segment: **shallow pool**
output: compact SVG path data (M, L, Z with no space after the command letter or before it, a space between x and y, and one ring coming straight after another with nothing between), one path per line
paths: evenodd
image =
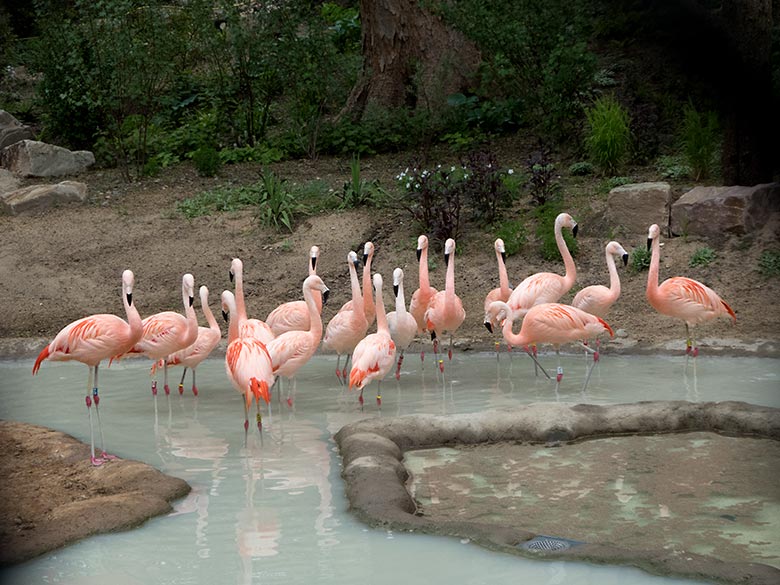
M130 361L101 370L101 411L108 450L123 457L141 460L188 481L194 489L169 516L153 519L137 530L94 537L0 573L3 582L95 584L282 583L428 584L446 581L471 584L521 582L528 583L604 584L683 583L688 581L656 578L635 569L533 560L492 552L457 539L373 530L356 521L348 511L340 475L340 460L332 436L345 424L361 418L423 412L437 414L471 412L541 401L608 403L682 399L697 401L741 400L780 408L780 360L699 356L696 366L682 357L605 356L595 370L585 393L580 392L586 365L584 355L563 356L565 375L557 396L552 383L534 376L533 362L521 355L496 357L487 353L460 353L440 376L428 356L422 369L418 355L407 355L400 382L389 376L382 388L382 410L377 410L374 386L367 388L364 412L360 410L356 393L344 390L335 378L335 356L318 356L300 372L293 408L273 400L262 441L252 424L248 444L244 446L242 401L226 380L222 359L209 360L198 369L199 396L171 394L170 406L161 392L157 400L157 417L149 388L148 361ZM45 363L36 377L31 376L32 361L0 361L0 418L39 423L90 441L84 401L87 367L73 363ZM555 355L546 354L541 362L555 370Z

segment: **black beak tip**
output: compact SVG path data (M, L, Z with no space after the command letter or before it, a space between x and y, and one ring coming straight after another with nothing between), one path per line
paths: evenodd
M623 255L622 254L622 259L624 266L628 266L627 265L629 259L629 255L627 253Z
M399 292L399 285L393 285L393 288L394 296L397 297Z
M132 306L132 293L128 293L126 296L128 304Z
M194 303L194 297L190 296L189 299L189 306L192 307Z
M445 262L445 266L448 266L450 257L450 254L445 253L444 258Z
M493 333L493 329L492 325L489 321L485 321L484 324L486 328L491 334Z
M368 258L368 254L363 254L363 263L364 265L367 264Z
M647 250L650 251L651 249L652 244L652 240L653 239L649 238L647 240Z
M416 257L418 262L420 261L422 253L422 251L421 249L417 249L416 252Z
M572 229L572 233L575 238L577 237L578 229L578 224L575 224L573 228Z
M227 312L223 310L222 313L223 318L225 322L228 322L229 320L229 316Z
M502 261L505 262L506 262L506 252L501 252Z
M327 289L322 293L322 302L323 306L326 304L331 290Z
M229 279L231 283L234 281L234 275L232 271L229 271Z
M356 270L360 269L360 263L359 259L356 259L353 263L354 267L355 265Z
M316 270L317 257L312 257L311 260L311 266L312 270Z

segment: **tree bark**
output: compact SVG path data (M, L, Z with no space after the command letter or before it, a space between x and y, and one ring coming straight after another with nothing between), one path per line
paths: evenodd
M481 60L479 51L464 35L449 27L438 17L420 8L416 0L360 0L362 32L363 69L342 113L359 120L368 105L374 105L386 108L409 107L413 109L424 108L435 111L445 104L448 95L466 90Z

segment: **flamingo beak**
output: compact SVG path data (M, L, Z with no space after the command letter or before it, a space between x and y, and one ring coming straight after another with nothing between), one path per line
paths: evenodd
M572 229L572 233L575 238L577 237L578 229L578 224L575 223Z
M394 296L397 298L399 290L399 285L393 285L393 288Z
M234 281L234 274L231 269L231 271L229 271L229 279L231 283Z
M189 296L189 306L192 307L194 303L194 298L193 296Z
M448 266L449 262L450 254L446 253L445 253L444 258L445 262L445 266Z
M418 248L416 251L416 257L418 262L420 261L422 252L422 249Z
M627 265L629 259L629 255L627 253L622 255L622 259L624 266L628 266Z
M126 296L128 304L132 306L132 293L128 293Z
M359 259L356 259L353 263L357 271L360 267L360 263Z
M485 321L484 324L487 330L492 334L493 332L493 327L490 321Z
M330 290L326 288L322 293L322 302L323 306L325 306L327 302L330 292Z
M365 265L367 263L368 259L368 255L369 254L365 253L363 255L363 264Z
M500 253L503 262L506 262L506 252L504 251Z
M311 266L312 270L316 270L317 257L316 256L312 256L311 259Z
M228 322L229 320L229 313L224 310L222 310L222 315L225 322Z
M647 240L647 250L650 251L651 249L652 244L652 240L653 239L649 238Z

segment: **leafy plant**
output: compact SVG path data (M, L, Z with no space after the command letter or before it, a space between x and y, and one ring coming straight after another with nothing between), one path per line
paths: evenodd
M592 160L606 173L614 174L626 157L630 144L629 116L627 112L613 96L605 96L596 100L592 107L586 110L587 126L585 142Z
M188 198L178 203L177 210L188 219L209 215L213 212L235 211L246 207L259 205L263 197L263 185L254 184L248 186L236 187L230 186L218 188L200 193L194 197Z
M766 250L761 255L758 262L759 272L766 277L773 277L780 276L780 251L770 250Z
M665 179L678 180L686 179L692 176L693 172L690 166L679 156L660 156L654 165L660 177Z
M571 164L568 170L570 174L576 176L585 176L593 174L595 170L593 164L584 160Z
M527 228L523 220L518 219L513 220L507 220L497 225L494 230L496 237L504 240L506 255L511 256L518 253L527 242L528 238Z
M205 177L212 177L217 175L222 163L220 157L216 149L210 146L202 146L193 153L192 158L195 167L199 175Z
M719 127L716 113L712 111L699 112L690 101L684 108L684 117L682 129L682 140L684 153L693 172L693 177L696 181L706 178L710 175L715 154L717 150L719 141Z
M385 195L385 191L380 187L378 180L371 181L367 181L361 178L360 163L359 157L353 157L350 163L351 176L349 181L345 182L341 194L342 202L340 208L355 208L361 206L376 206L381 198Z
M641 246L634 249L631 254L631 265L633 270L638 273L649 269L651 258L651 251L646 249L647 248Z
M539 149L531 153L526 161L526 173L528 177L528 181L527 185L531 193L531 203L536 206L542 206L557 196L560 190L560 185L557 180L555 173L555 166L550 157L550 152L548 148L544 147L540 147Z
M272 227L278 230L283 226L291 232L294 218L297 211L297 206L294 194L286 186L286 181L278 177L270 170L266 170L261 175L262 196L257 205L257 217L261 224L268 227Z
M492 224L498 217L501 212L512 204L515 195L507 185L504 176L510 176L515 172L511 169L505 172L501 172L495 153L485 150L471 151L461 165L464 171L460 186L463 191L465 201L469 204L472 218L483 225Z
M608 192L613 188L621 186L632 183L633 179L631 177L619 176L605 178L601 183L600 188L603 192Z
M435 247L441 247L447 238L459 239L460 231L460 215L462 204L462 194L461 181L462 169L454 167L449 169L439 166L434 170L426 169L416 162L396 177L405 196L401 204L409 213L422 231L429 234Z
M708 247L704 247L696 250L690 258L689 265L693 267L698 266L707 266L716 259L716 254L714 250Z
M556 216L561 212L560 203L556 200L551 200L540 206L534 210L534 214L537 219L536 236L541 242L541 256L546 260L551 261L562 260L561 255L556 242L554 230ZM564 240L572 256L576 256L578 251L578 244L572 233L568 230L562 230Z

